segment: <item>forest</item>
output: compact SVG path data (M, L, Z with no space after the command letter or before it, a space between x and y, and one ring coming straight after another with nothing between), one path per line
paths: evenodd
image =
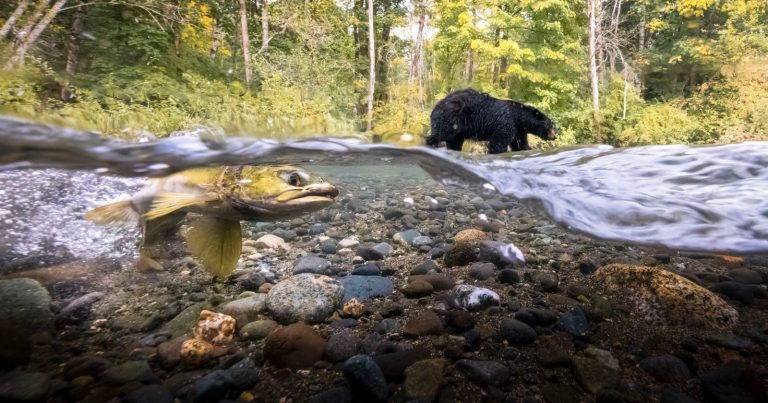
M311 135L354 135L404 145L420 145L429 130L429 114L435 103L451 91L468 87L535 106L551 116L561 130L557 142L537 147L600 143L622 146L681 143L706 144L768 139L768 2L762 0L177 0L15 0L0 3L0 113L98 131L125 139L147 131L160 136L201 125L230 133L279 138L293 138Z

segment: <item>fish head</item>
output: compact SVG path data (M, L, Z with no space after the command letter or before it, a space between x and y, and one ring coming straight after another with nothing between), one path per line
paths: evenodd
M235 175L231 188L231 194L226 195L232 206L245 216L256 219L273 218L283 218L302 215L306 213L320 210L333 204L339 193L335 186L318 175L294 166L270 166L266 167L244 166Z

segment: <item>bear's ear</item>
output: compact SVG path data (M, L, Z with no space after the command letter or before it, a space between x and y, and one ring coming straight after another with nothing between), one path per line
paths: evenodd
M451 112L457 114L471 115L472 114L472 110L465 102L457 101L452 101L449 103Z

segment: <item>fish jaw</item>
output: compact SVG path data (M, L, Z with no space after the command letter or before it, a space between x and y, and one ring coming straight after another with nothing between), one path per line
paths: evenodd
M298 216L323 209L333 204L339 193L335 186L327 182L311 184L301 188L290 189L272 197L263 198L258 200L230 199L229 203L243 215L244 219L254 220L288 218Z

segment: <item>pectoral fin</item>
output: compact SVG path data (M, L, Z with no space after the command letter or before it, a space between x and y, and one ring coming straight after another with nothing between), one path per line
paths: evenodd
M152 220L166 215L183 208L212 201L218 200L219 196L211 193L202 195L197 195L181 193L164 192L157 195L153 201L150 210L145 213L143 217L148 220Z
M241 253L242 246L241 227L239 221L221 219L216 217L202 216L192 222L186 234L186 238L189 250L196 258L200 260L206 270L215 277L222 277L231 273L234 269Z
M117 202L95 208L85 213L84 218L99 225L122 224L135 221L138 219L138 215L131 205L129 200Z

